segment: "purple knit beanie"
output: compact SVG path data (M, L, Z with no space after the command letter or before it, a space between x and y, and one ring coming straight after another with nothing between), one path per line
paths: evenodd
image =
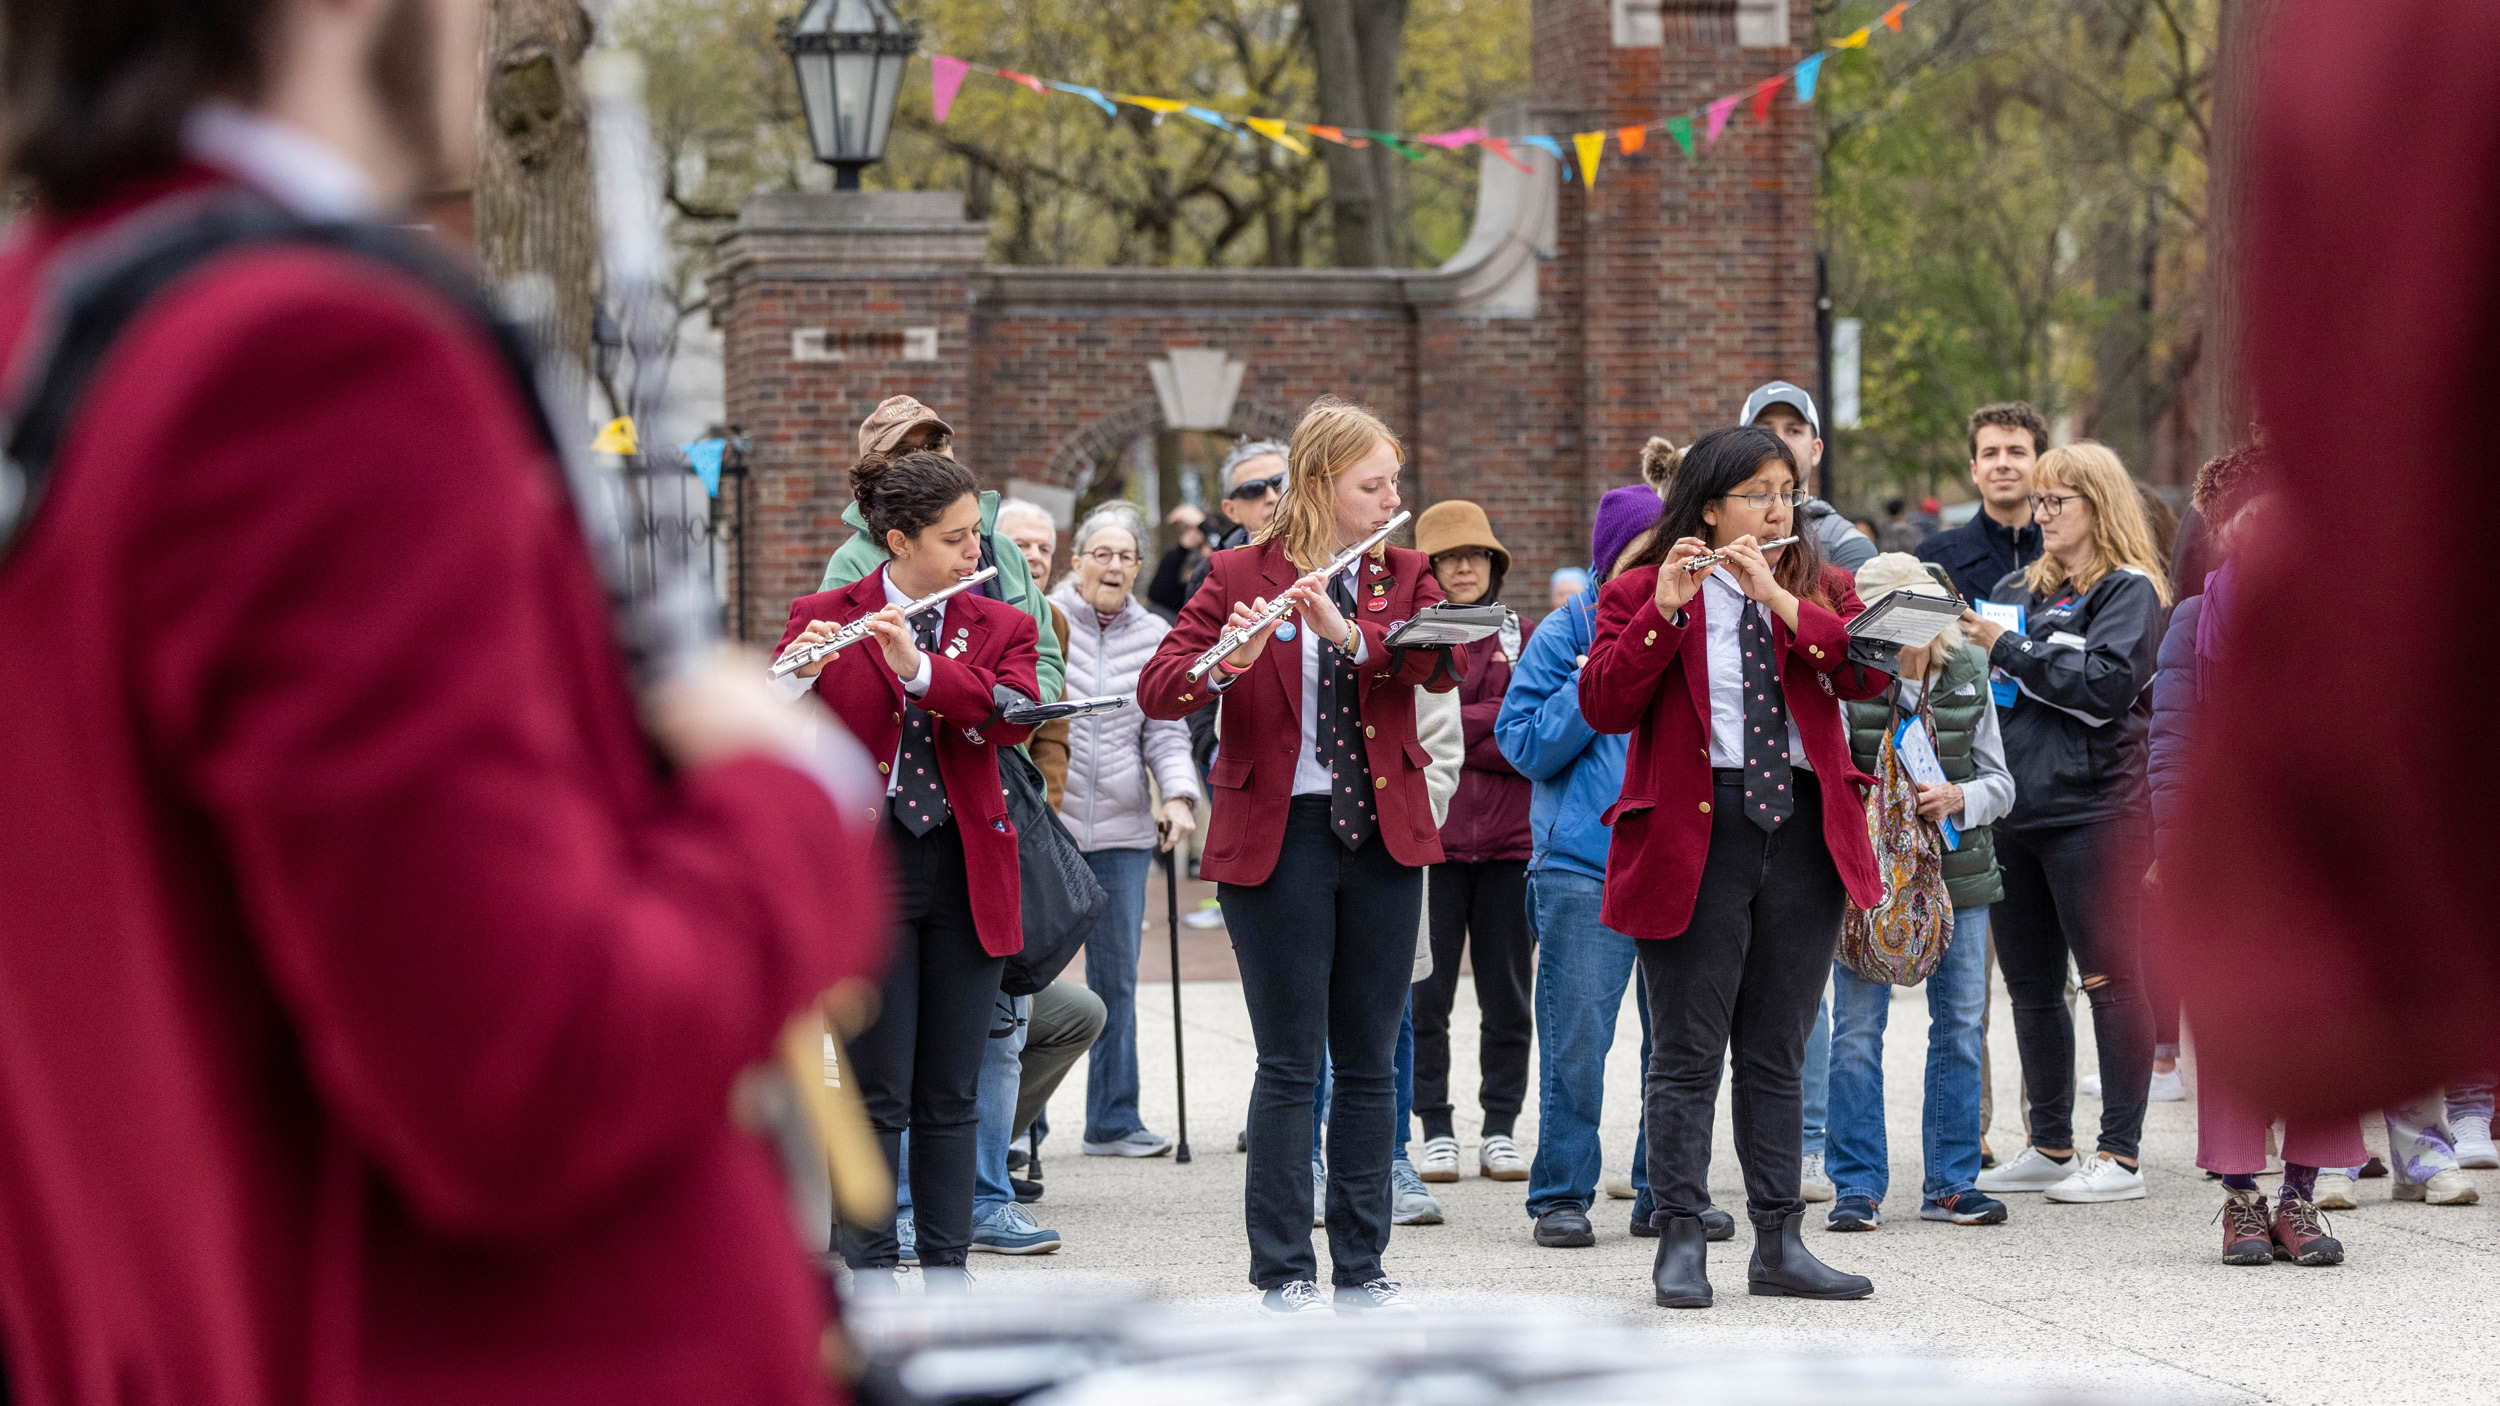
M1593 575L1602 581L1613 566L1616 559L1635 538L1655 524L1663 514L1663 501L1655 490L1644 484L1613 489L1604 494L1596 511L1591 536Z

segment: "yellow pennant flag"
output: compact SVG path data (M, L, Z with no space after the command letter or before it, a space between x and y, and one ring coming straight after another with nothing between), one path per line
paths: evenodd
M1155 113L1158 119L1172 113L1184 111L1190 104L1174 99L1127 94L1114 94L1115 99L1120 102L1140 107Z
M1849 35L1836 41L1832 46L1836 49L1852 49L1865 48L1869 42L1872 26L1859 28Z
M1246 117L1241 119L1248 127L1278 144L1300 155L1309 155L1309 149L1305 143L1288 132L1283 121L1270 118Z
M630 417L616 417L600 430L591 447L592 451L630 456L638 452L635 427Z
M1574 134L1572 139L1577 152L1584 180L1593 188L1607 134L1601 131Z

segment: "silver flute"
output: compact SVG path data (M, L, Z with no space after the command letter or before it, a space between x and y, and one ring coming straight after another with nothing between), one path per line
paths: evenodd
M1218 662L1238 649L1261 630L1281 619L1295 608L1289 595L1272 602L1248 624L1226 632L1188 669L1186 677L1193 682L1201 680ZM1355 563L1411 518L1411 513L1402 510L1387 523L1331 561L1319 574L1327 581Z
M771 665L768 676L778 680L865 639L872 633L870 622L879 611L843 627L827 639L813 644L795 644ZM911 602L902 608L906 618L938 605L949 598L989 580L998 574L998 567L993 566L980 569L945 589Z
M1727 556L1723 550L1688 559L1683 565L1687 571L1698 571L1722 564ZM1796 543L1802 539L1793 535L1756 544L1759 550L1767 550Z

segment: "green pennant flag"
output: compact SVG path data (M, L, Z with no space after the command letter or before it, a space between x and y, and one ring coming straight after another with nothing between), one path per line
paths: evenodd
M1693 130L1693 120L1689 114L1671 119L1666 125L1666 129L1688 159L1695 156L1695 142Z
M1424 154L1413 149L1403 143L1395 134L1365 129L1361 134L1380 143L1406 159L1417 161L1425 159Z

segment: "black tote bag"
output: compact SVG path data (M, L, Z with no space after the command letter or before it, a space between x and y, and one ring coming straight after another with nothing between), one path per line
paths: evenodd
M1109 899L1057 814L1048 804L1044 780L1036 765L1017 747L996 749L1010 820L1018 834L1023 948L1007 959L1000 990L1011 996L1029 996L1046 988L1071 961Z

